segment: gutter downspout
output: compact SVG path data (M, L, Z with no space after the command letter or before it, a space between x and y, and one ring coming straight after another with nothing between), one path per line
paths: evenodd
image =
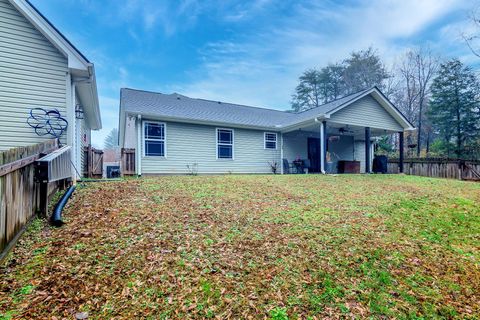
M324 115L319 117L315 118L315 123L320 123L320 159L321 157L320 166L320 170L322 174L326 174L325 167L325 158L326 160L325 153L325 148L324 143L325 145L324 129L324 125L323 121L327 118L330 118Z
M280 132L281 140L281 151L280 149L281 157L280 161L281 169L281 173L283 176L284 172L284 167L283 163L284 153L284 145L283 136L283 132Z
M138 176L141 176L141 162L142 154L141 156L142 151L140 150L142 150L141 145L142 147L142 126L141 115L137 115L137 142L136 155L137 159L136 164L137 164L136 168L136 172Z

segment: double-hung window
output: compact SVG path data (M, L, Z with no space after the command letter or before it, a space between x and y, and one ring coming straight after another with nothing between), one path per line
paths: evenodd
M154 156L165 157L166 151L166 127L165 123L155 122L149 122L145 121L144 124L144 150L145 156Z
M267 149L277 149L277 134L275 133L265 132L264 135L264 148Z
M217 129L217 158L220 159L233 159L233 150L234 138L234 134L232 129Z

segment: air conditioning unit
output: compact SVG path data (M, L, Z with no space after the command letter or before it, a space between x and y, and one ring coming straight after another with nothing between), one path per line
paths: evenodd
M35 179L37 182L46 183L53 182L73 177L72 171L71 154L71 146L64 146L43 157L36 161L35 174Z

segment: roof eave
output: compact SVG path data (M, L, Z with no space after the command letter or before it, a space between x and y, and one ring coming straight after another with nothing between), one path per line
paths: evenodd
M212 121L195 119L176 117L167 116L151 113L138 112L124 109L122 113L132 115L140 115L144 118L147 118L151 120L159 120L175 122L185 123L206 125L213 126L226 126L234 128L250 129L257 130L265 130L281 132L282 126L266 126L248 125L236 123L223 122L219 121ZM123 120L125 117L123 115Z
M89 64L89 74L88 78L73 78L72 80L76 85L79 96L84 112L87 116L90 129L95 130L100 130L102 126L101 116L99 104L97 86L96 81L95 70L93 64Z

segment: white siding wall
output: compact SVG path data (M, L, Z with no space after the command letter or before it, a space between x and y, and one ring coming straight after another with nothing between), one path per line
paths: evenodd
M268 161L277 161L280 170L280 134L277 135L277 150L264 149L264 131L233 128L234 132L234 159L216 159L216 127L201 125L170 122L166 122L166 158L158 157L143 157L143 144L141 162L142 174L188 174L187 164L198 163L198 173L202 174L215 173L221 174L226 173L271 173Z
M40 137L35 134L34 130L27 125L26 121L28 117L29 110L34 107L42 107L50 109L57 108L65 117L66 109L66 74L68 70L67 59L6 0L0 0L0 150L5 150L13 147L29 145L43 141L49 137ZM62 142L66 143L66 133Z
M308 137L318 138L320 133L316 133L304 131L295 131L283 134L284 146L284 158L288 160L290 163L298 157L302 159L308 159Z
M330 121L338 123L374 128L397 131L402 131L403 129L397 121L371 96L367 96L331 115Z
M355 143L355 157L354 157L356 161L360 161L360 167L361 173L365 173L365 141L363 140L356 140ZM370 146L370 157L371 161L370 165L370 169L371 171L373 167L374 147L374 143L373 140Z
M347 160L349 161L354 160L354 140L353 136L340 136L340 139L335 141L329 141L329 146L328 150L331 155L331 159L333 163L333 172L338 172L338 160Z

